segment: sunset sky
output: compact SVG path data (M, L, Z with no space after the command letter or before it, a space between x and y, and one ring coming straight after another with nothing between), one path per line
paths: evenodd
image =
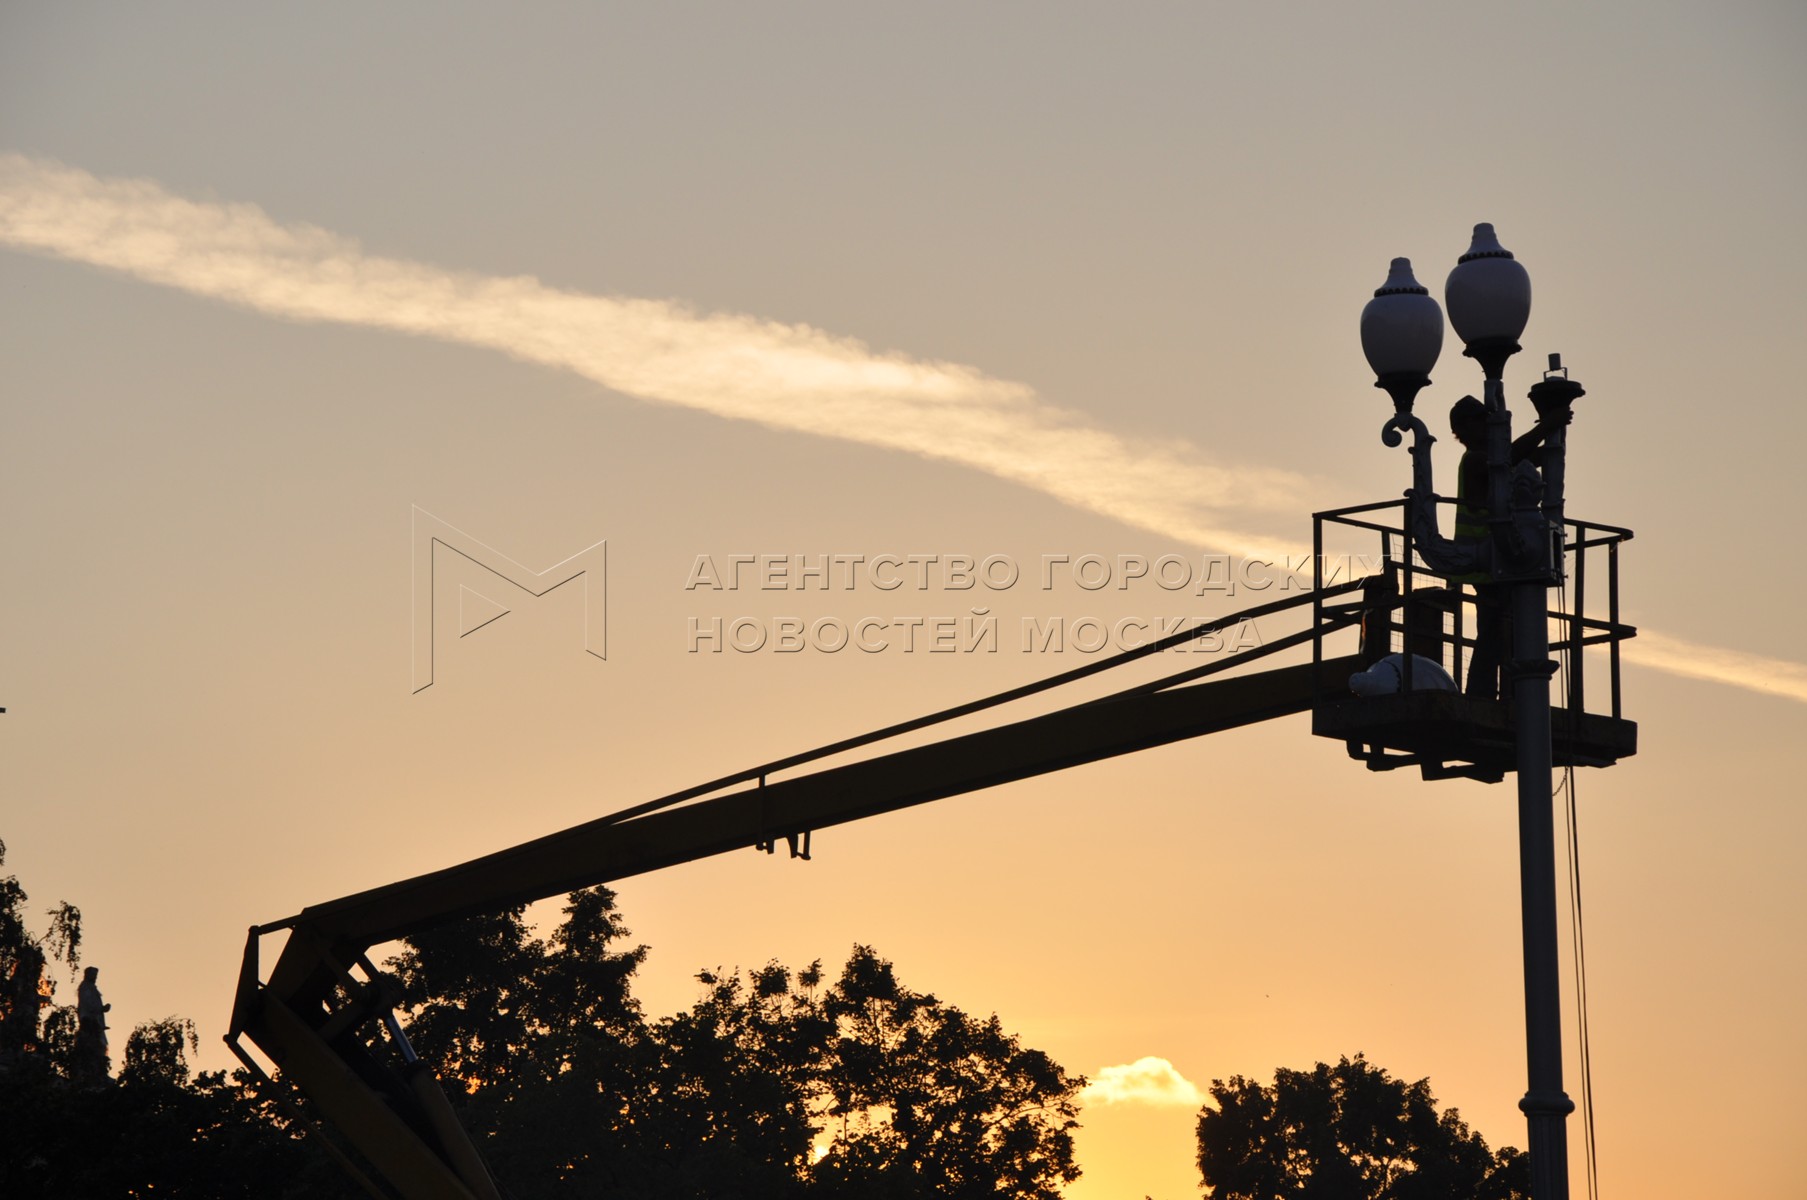
M1609 1197L1802 1196L1807 1163L1793 1148L1807 1057L1807 890L1801 882L1807 635L1800 620L1803 294L1807 14L1798 4L1199 4L630 5L7 5L0 31L0 839L33 904L78 903L120 1047L134 1023L192 1015L215 1068L246 926L521 841L741 768L1093 661L1027 644L1021 622L1209 619L1276 594L1163 588L1147 577L1088 591L1058 561L1295 557L1310 546L1312 510L1396 497L1410 479L1355 336L1360 310L1400 254L1434 293L1482 220L1530 271L1534 311L1506 387L1517 408L1551 350L1586 388L1569 440L1569 515L1635 528L1623 555L1626 715L1640 722L1639 756L1578 778L1600 1178ZM1431 1087L1495 1145L1526 1143L1514 789L1368 773L1295 717L818 833L808 864L744 852L620 883L628 925L652 949L639 992L654 1016L691 1003L697 969L843 959L856 941L894 960L904 982L985 1014L1100 1084L1087 1098L1075 1200L1196 1195L1192 1120L1210 1080L1356 1054ZM572 587L535 601L482 570L439 559L423 642L415 565L423 520L538 572L606 544L606 615ZM902 562L900 587L708 586L734 558ZM882 649L736 650L695 631L887 620ZM1481 378L1451 336L1419 408L1432 423ZM931 649L933 622L996 618L995 648ZM1016 565L1013 587L951 587L953 557ZM1442 436L1436 467L1453 493L1454 439ZM1569 1093L1581 1094L1569 988Z

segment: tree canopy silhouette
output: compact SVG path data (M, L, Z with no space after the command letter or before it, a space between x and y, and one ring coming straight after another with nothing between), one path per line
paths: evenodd
M1470 1130L1454 1108L1439 1113L1427 1079L1409 1083L1393 1078L1358 1054L1333 1066L1320 1062L1310 1071L1278 1069L1271 1087L1237 1076L1211 1084L1212 1103L1203 1108L1197 1126L1198 1158L1205 1194L1214 1200L1529 1200L1528 1160L1511 1146L1492 1153L1480 1135Z
M48 919L44 934L32 934L26 903L29 898L15 875L0 876L0 1065L16 1064L27 1054L60 1052L64 1068L73 1052L75 1007L54 1005L57 982L49 972L52 963L61 963L72 976L80 964L81 914L77 907L64 901L44 911ZM4 866L6 847L0 840L0 866ZM50 1041L46 1044L43 1026L49 1025Z
M1005 1032L996 1016L983 1020L898 982L893 964L857 945L837 980L827 983L819 961L797 971L775 963L748 972L701 972L702 995L689 1011L649 1023L630 991L645 948L625 948L629 936L607 888L571 893L562 921L547 940L534 936L521 909L475 918L410 938L388 965L402 982L411 1036L434 1048L448 1091L499 1177L522 1199L612 1187L650 1196L1014 1197L1051 1200L1077 1175L1072 1142L1080 1080Z
M1077 1174L1072 1139L1080 1080L1005 1031L996 1016L981 1019L901 983L891 963L860 945L832 981L818 962L796 971L776 963L748 971L702 971L700 996L687 1011L649 1021L631 991L646 948L634 945L608 888L570 893L559 924L542 939L518 907L417 934L386 964L397 980L407 1034L432 1057L449 1097L513 1200L620 1194L659 1200L1002 1198L1053 1200ZM53 1005L49 964L79 965L80 913L70 904L52 908L46 933L32 933L23 888L12 875L0 879L0 1011L8 1052L0 1058L0 1196L41 1196L350 1197L356 1190L283 1105L239 1072L190 1073L199 1031L179 1016L140 1024L125 1041L119 1076L91 1079L74 1068L74 1008Z
M119 1079L78 1069L76 1007L56 1005L54 963L73 973L80 963L81 917L75 906L64 902L44 910L49 919L44 934L33 934L27 894L15 876L0 877L0 1086L0 1195L21 1200L162 1195L220 1200L351 1200L354 1187L317 1148L302 1144L300 1132L266 1100L221 1072L192 1076L188 1055L199 1047L194 1023L176 1016L140 1024L126 1039Z

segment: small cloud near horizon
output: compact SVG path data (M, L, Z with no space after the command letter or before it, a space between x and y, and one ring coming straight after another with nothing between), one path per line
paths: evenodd
M1078 1094L1082 1104L1143 1104L1156 1106L1197 1108L1205 1102L1205 1095L1198 1087L1183 1077L1168 1059L1146 1056L1128 1064L1105 1067L1098 1071L1095 1079Z

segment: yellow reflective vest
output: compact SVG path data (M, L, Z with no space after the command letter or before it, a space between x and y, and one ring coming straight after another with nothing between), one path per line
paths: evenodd
M1471 457L1477 464L1484 464L1484 451L1470 449L1465 452L1458 468L1458 486L1454 535L1459 539L1484 540L1490 536L1491 530L1487 522L1488 510L1482 497L1470 496L1470 475L1479 475L1483 490L1488 481L1485 471L1473 471L1469 470ZM1492 582L1492 575L1486 572L1473 572L1447 578L1451 584L1480 584Z

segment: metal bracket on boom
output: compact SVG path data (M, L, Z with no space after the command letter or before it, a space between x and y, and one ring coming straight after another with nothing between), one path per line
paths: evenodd
M812 831L805 830L785 835L790 858L809 861L811 857L810 848ZM768 854L775 853L776 839L766 839L756 843L755 848Z

